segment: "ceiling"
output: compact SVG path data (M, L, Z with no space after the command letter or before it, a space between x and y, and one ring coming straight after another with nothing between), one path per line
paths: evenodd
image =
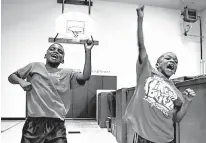
M196 10L200 11L206 9L206 0L101 0L104 1L121 2L125 3L140 4L144 4L150 6L154 6L161 7L165 8L178 9L182 10L185 6L188 6L188 8L198 9Z

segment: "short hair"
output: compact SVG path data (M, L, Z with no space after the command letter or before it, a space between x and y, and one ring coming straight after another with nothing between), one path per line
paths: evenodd
M58 45L62 47L63 49L63 46L59 43L54 43L50 45L49 48L54 45Z
M160 63L161 59L167 54L171 54L175 55L176 59L177 58L176 54L172 52L167 52L163 54L157 59L156 65L158 63Z
M58 45L63 48L64 51L64 47L59 43L54 43L52 44L51 44L47 50L50 50L48 49L54 45ZM64 52L64 57L65 55L65 50Z

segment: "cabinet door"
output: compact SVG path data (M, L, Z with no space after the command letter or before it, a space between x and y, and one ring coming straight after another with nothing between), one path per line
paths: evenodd
M106 122L108 115L108 103L107 98L108 92L102 92L100 95L100 119L99 126L102 128L106 128Z
M88 109L87 107L88 116L86 117L91 118L95 118L96 116L96 93L97 89L103 89L102 80L103 82L103 77L101 76L91 76L91 77L88 83L87 94L87 101Z

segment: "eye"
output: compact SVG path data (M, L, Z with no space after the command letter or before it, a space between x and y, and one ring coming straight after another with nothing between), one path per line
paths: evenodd
M58 51L60 54L64 54L64 52L60 49L58 49Z
M49 50L52 51L56 49L54 47L50 47Z

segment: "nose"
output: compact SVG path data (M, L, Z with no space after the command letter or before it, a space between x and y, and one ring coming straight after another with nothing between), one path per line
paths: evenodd
M54 49L53 53L58 54L58 49L56 47L55 50Z
M175 64L175 60L171 58L169 61Z

